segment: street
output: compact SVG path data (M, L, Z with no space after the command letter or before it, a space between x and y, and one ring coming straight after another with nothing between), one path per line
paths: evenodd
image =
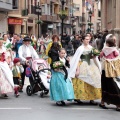
M85 103L80 105L76 104L78 103L71 102L67 102L67 106L63 107L56 106L54 102L50 101L49 95L45 96L44 98L40 98L39 93L31 96L27 96L26 92L25 91L26 86L25 84L24 92L20 94L19 98L15 98L11 93L8 98L9 99L0 99L0 120L28 120L26 119L33 120L39 119L44 120L64 120L79 120L77 119L86 120L119 120L120 116L120 113L116 111L115 111L115 106L111 106L110 104L109 108L114 108L114 109L102 110L104 109L99 108L99 106L93 106L88 104L88 101L85 101ZM100 101L101 100L96 101L99 103ZM26 81L28 81L27 78ZM25 83L28 84L28 82Z

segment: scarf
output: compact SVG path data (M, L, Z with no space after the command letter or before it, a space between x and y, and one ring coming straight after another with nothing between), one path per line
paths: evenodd
M113 52L113 51L117 51L118 52L117 48L115 47L106 47L108 46L104 47L102 51L104 52L105 56L107 56Z
M71 78L75 78L75 75L78 63L79 63L80 58L84 51L84 49L85 49L83 44L79 47L78 48L75 53L71 61L70 62L70 69L68 71L68 76ZM101 73L101 65L98 59L98 57L95 57L95 60L98 67ZM91 49L92 49L92 46L90 45L86 46Z

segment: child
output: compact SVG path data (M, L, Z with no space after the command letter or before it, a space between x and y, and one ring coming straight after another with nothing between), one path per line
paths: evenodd
M59 55L57 59L55 60L57 61L61 61L63 63L63 67L59 69L54 69L53 65L52 68L52 77L50 83L50 94L51 100L52 100L56 101L56 105L61 106L65 105L64 99L65 100L73 100L74 98L74 93L72 84L70 80L67 76L68 76L67 73L66 67L70 67L69 64L69 60L68 60L65 58L66 54L66 52L64 48L61 48L59 51Z
M44 85L47 90L49 90L49 84L51 77L51 75L49 71L47 70L43 70L45 71L41 71L39 74ZM39 71L45 68L44 67L43 65L39 65L38 70Z
M116 110L119 111L120 111L120 86L116 79L116 77L120 76L120 64L119 64L120 62L119 53L116 47L116 40L115 36L111 35L106 36L107 40L106 38L106 43L100 55L101 58L103 58L102 61L102 69L103 67L101 80L102 86L102 100L100 105L98 105L104 109L108 109L107 108L104 103L105 102L109 104L113 104L116 105Z
M13 79L15 85L19 85L21 88L21 84L20 86L21 82L20 84L21 80L21 73L23 73L24 69L23 68L20 64L20 59L18 58L14 58L13 62L14 64L13 69L12 67ZM15 96L18 97L19 96L18 92L18 88L15 92Z

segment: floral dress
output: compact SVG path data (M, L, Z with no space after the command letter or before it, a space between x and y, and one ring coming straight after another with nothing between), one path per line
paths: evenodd
M0 57L1 58L0 61L0 94L5 94L9 93L13 91L13 88L10 83L6 77L3 69L2 70L3 66L3 65L7 65L6 61L3 60L5 59L1 59L4 57L2 53ZM4 46L1 50L0 48L0 53L6 52L5 51ZM1 67L1 65L2 65L2 66ZM8 73L9 73L9 72L8 71Z
M101 97L101 77L100 72L98 68L95 64L93 60L90 55L91 51L92 50L84 50L83 54L81 56L81 60L80 60L78 65L80 69L79 74L79 76L72 79L74 90L75 97L76 99L85 100L91 100L100 99ZM85 57L86 56L88 57Z

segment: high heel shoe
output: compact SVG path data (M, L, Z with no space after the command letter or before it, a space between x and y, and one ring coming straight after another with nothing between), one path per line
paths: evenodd
M62 105L65 106L66 105L64 101L61 101Z
M93 105L98 105L98 103L97 103L92 100L90 100L90 104Z
M82 104L84 103L80 100L75 99L74 101L78 103L78 104Z
M99 108L100 107L104 109L109 109L103 104L104 105L100 104L99 104Z
M117 106L116 111L119 111L120 113L120 108L118 107Z
M59 102L56 102L57 107L58 106L62 106L62 105L61 101L57 101Z

